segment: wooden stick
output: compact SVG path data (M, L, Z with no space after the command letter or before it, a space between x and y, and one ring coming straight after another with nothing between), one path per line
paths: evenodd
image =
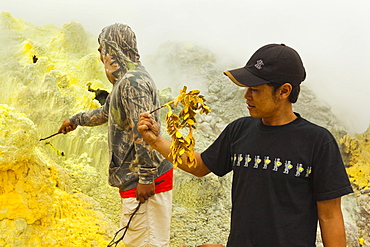
M50 138L54 136L62 133L63 132L60 132L53 134L45 138L40 139L39 141L45 140Z
M151 114L156 111L166 106L167 105L163 105L151 111L149 114Z

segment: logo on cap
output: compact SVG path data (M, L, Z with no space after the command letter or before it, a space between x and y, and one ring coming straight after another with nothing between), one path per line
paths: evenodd
M256 68L260 70L261 70L263 65L264 65L263 60L258 60L255 65Z

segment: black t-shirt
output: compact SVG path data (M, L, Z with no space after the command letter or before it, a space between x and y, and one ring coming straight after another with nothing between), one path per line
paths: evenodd
M344 195L353 192L336 142L333 136L325 129L309 122L297 114L298 118L289 124L280 126L267 126L262 124L261 120L250 117L241 118L228 125L218 138L201 156L206 166L218 176L222 176L233 170L231 229L227 244L232 247L260 247L315 246L317 223L318 219L316 201L333 199Z

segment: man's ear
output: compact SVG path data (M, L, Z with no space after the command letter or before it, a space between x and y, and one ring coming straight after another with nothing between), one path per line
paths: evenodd
M279 91L279 95L281 99L285 99L288 98L292 91L292 85L290 83L286 83L281 86L280 85Z

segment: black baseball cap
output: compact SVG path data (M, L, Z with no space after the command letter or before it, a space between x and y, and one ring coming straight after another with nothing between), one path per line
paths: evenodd
M252 56L244 67L223 72L227 76L235 83L240 86L249 87L256 86L264 84L273 83L283 84L288 82L293 85L298 85L305 80L306 74L302 61L298 53L294 49L283 44L268 44L258 49Z

